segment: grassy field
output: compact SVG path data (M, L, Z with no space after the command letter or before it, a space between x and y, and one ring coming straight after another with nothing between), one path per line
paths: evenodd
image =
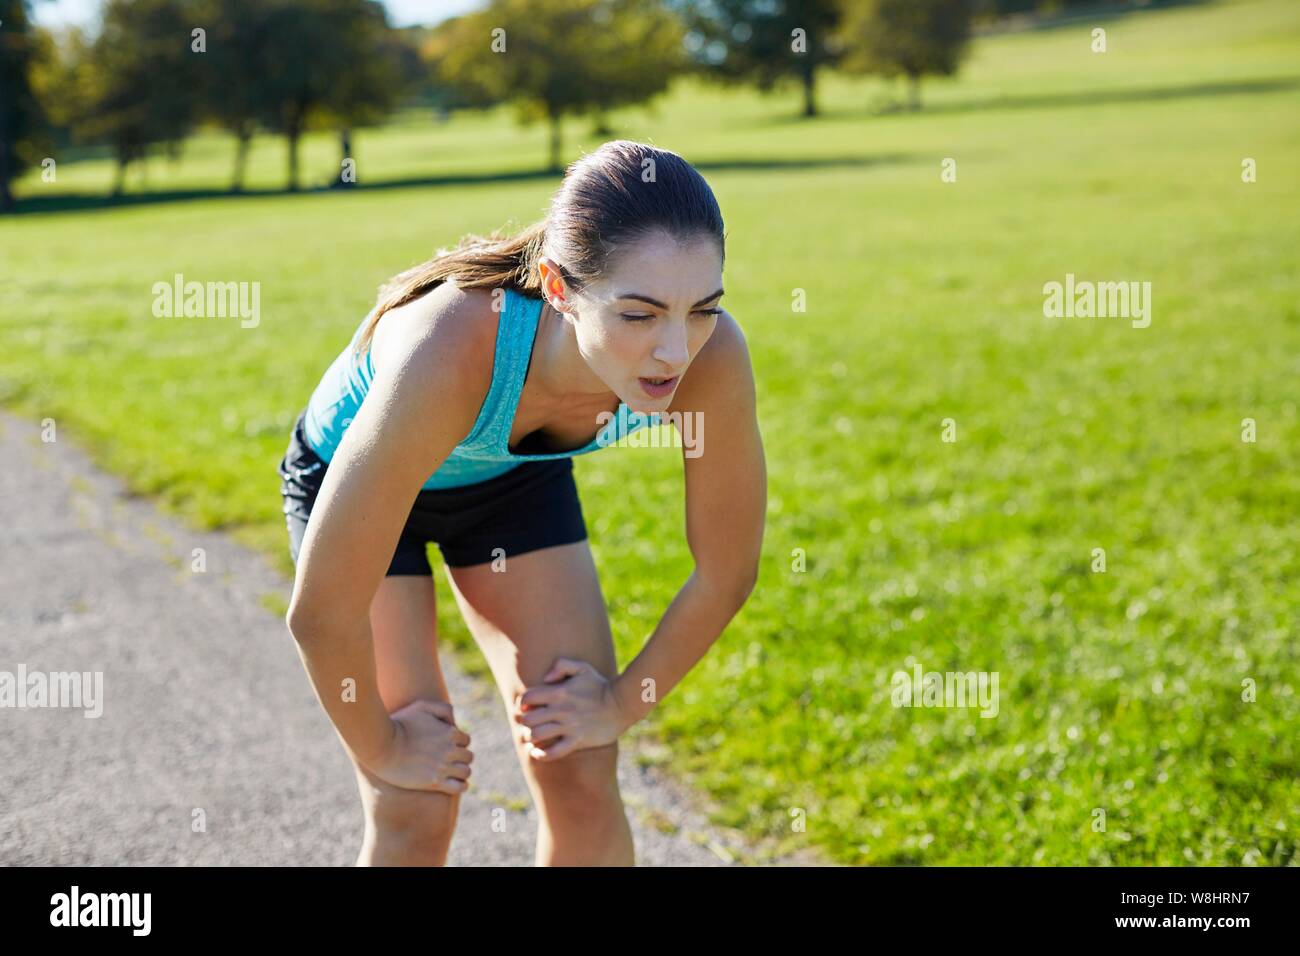
M716 822L852 864L1300 864L1300 673L1295 618L1300 602L1300 274L1300 7L1285 0L1187 6L1106 20L1108 52L1090 52L1090 24L982 39L959 80L928 83L922 113L871 114L881 83L828 76L818 120L797 119L799 97L681 86L649 113L615 113L615 133L680 151L710 179L727 219L726 305L745 328L755 363L770 482L763 573L750 603L698 667L634 733L664 744L651 752L716 800ZM138 488L206 527L223 526L290 568L275 469L293 416L370 305L379 282L462 234L538 219L557 180L541 172L546 134L495 114L438 125L414 118L357 137L358 176L367 189L87 208L78 195L106 188L112 171L102 160L61 165L53 185L30 176L21 189L39 211L0 222L0 401L59 427ZM619 449L577 459L579 483L622 663L632 658L689 572L678 451ZM187 279L261 282L261 321L153 318L151 285L181 272ZM1119 318L1044 318L1043 284L1077 279L1151 282L1151 326ZM930 670L998 672L1001 706L992 720L972 709L892 707L892 674ZM193 140L180 164L153 161L146 180L151 190L219 190L225 185L233 144L212 135ZM440 579L440 634L470 666L485 673ZM283 146L266 139L252 154L250 186L282 184ZM334 139L317 135L306 144L304 171L320 183L338 167ZM566 129L569 158L599 143L575 122ZM1242 159L1256 160L1259 181L1242 183ZM940 162L956 159L957 182L941 182ZM792 312L793 289L806 290L807 313ZM1095 548L1106 549L1106 573L1091 571ZM1256 421L1257 441L1242 441L1244 418Z

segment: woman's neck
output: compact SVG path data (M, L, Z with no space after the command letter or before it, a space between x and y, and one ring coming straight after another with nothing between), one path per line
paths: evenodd
M617 399L617 395L595 374L580 353L572 323L543 299L534 357L539 394L559 408L588 402L605 406Z

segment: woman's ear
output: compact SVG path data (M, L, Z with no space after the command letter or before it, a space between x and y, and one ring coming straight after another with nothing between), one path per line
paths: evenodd
M541 288L544 295L556 311L566 311L560 306L567 306L567 292L566 285L557 263L548 257L543 256L538 260Z

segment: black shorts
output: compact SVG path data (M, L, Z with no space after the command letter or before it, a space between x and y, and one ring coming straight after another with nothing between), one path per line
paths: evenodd
M547 547L585 540L587 535L570 457L524 462L503 475L485 481L447 489L421 489L401 533L387 575L432 575L426 544L436 542L448 567L470 566ZM313 505L328 466L307 444L303 431L304 412L298 416L285 454L278 467L291 556L296 564Z

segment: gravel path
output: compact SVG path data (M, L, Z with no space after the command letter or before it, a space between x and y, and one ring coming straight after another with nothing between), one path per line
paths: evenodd
M350 763L312 690L282 616L264 604L269 594L286 601L292 584L264 558L218 533L196 531L127 492L119 480L98 470L60 423L56 442L42 442L40 424L0 412L0 672L102 672L101 716L88 718L81 707L0 708L0 762L7 778L0 790L0 864L351 865L360 846L363 817ZM537 817L510 744L504 710L493 687L464 673L445 650L442 663L459 721L475 740L475 763L449 856L449 865L532 865ZM815 858L773 860L732 833L707 825L698 798L657 769L639 764L631 743L621 749L620 784L632 823L639 865L708 865L815 862ZM205 549L206 572L191 571L193 548Z

